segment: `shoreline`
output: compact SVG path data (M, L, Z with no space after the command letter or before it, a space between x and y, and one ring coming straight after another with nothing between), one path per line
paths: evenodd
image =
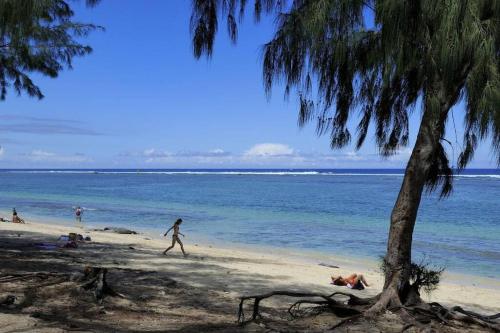
M278 258L283 258L306 264L314 264L318 265L322 263L336 266L345 267L354 271L364 271L369 270L375 274L381 274L379 261L365 256L345 255L333 255L323 251L301 248L295 249L268 245L241 243L211 238L201 234L191 232L189 235L194 235L194 237L190 237L186 245L196 246L202 248L213 248L216 243L218 248L229 251L234 250L241 252L248 252L256 255L271 254ZM479 284L486 289L500 289L500 278L494 278L482 275L450 270L445 268L442 278L454 284L462 286L468 283L475 285ZM22 215L28 218L28 224L40 224L68 228L79 228L74 220L65 218L32 215L32 214ZM170 237L164 238L160 236L168 226L153 228L141 228L134 225L133 230L139 234L147 237L157 242L161 242L163 245L156 244L156 247L168 247L170 243ZM88 223L84 221L82 224L84 230L90 230L94 228L115 227L121 227L128 228L125 226L116 226L111 223L97 222ZM10 217L10 213L0 209L0 216Z
M170 238L162 239L143 233L135 235L126 235L107 232L94 231L76 226L62 225L45 221L37 221L24 224L0 223L0 233L20 233L27 232L45 235L47 240L69 232L78 232L91 237L93 242L105 243L112 245L126 245L158 252L160 260L185 260L193 265L192 276L183 277L187 283L195 285L198 281L197 276L204 271L198 272L196 268L201 259L206 264L212 258L220 259L222 263L218 262L219 268L234 270L251 280L260 276L267 276L265 290L272 290L278 285L302 290L314 288L319 291L330 292L335 288L328 283L332 274L346 275L355 272L364 274L371 286L358 294L364 296L374 296L382 289L383 277L379 270L375 261L332 256L309 251L293 251L283 248L252 247L245 244L240 246L208 240L207 244L198 240L195 244L189 237L184 241L186 251L191 255L186 259L179 259L180 249L176 246L168 256L160 256L162 250L170 244ZM423 293L423 298L428 301L437 301L446 305L460 305L468 309L483 312L500 312L500 305L496 300L500 299L500 280L485 277L445 272L437 290L429 297ZM236 297L253 292L242 286L227 285L224 290ZM128 263L128 267L146 267L145 263L139 260ZM320 265L320 263L335 265L340 268L331 268Z

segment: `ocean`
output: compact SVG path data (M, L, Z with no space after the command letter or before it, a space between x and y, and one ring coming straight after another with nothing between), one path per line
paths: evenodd
M187 243L197 239L207 239L214 243L221 242L270 247L289 248L295 251L307 250L340 256L357 257L376 260L385 253L390 214L401 184L403 170L260 170L121 170L102 169L98 170L0 170L0 211L10 211L14 206L21 216L34 217L66 224L73 223L73 206L84 206L83 222L89 226L121 226L140 231L163 233L178 216L185 220L180 230L189 236ZM414 261L424 260L449 271L497 278L500 274L500 170L468 170L455 178L454 190L450 197L439 200L439 192L424 195L420 208L414 235L413 251Z

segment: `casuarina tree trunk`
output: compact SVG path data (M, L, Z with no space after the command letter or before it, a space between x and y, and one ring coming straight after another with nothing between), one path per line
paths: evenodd
M391 221L385 261L385 278L384 289L378 301L369 312L376 313L384 308L400 306L404 303L409 290L412 238L418 210L425 184L441 138L446 117L449 107L447 103L440 103L443 99L441 94L437 93L426 99L424 112L416 142L406 168L402 185L391 215Z

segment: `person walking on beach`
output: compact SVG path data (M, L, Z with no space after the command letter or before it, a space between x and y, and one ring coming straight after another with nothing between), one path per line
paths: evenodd
M163 253L165 255L168 251L174 247L176 242L179 243L182 252L184 256L188 256L187 255L184 250L183 245L179 237L179 234L185 237L185 235L181 233L180 233L179 229L182 222L182 218L181 220L179 217L173 225L173 226L168 229L164 235L165 238L169 232L173 229L172 242L171 246L166 249Z
M81 223L82 221L83 209L79 206L77 206L75 210L75 216L76 222L77 222Z

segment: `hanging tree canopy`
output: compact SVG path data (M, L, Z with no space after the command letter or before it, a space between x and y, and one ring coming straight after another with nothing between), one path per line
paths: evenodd
M254 18L258 22L262 13L276 15L276 29L273 39L264 45L263 76L266 91L270 93L274 83L284 83L286 96L293 90L299 95L299 126L315 120L318 134L329 134L332 149L341 148L350 143L353 135L347 126L349 118L358 116L359 121L355 135L357 150L361 147L366 138L370 124L374 125L376 142L381 155L387 156L394 154L409 143L409 117L421 99L424 112L439 113L439 127L442 139L432 156L426 182L429 191L441 185L441 195L449 194L452 187L452 170L443 145L449 110L461 100L465 101L464 142L457 163L459 169L465 168L470 161L479 142L490 137L496 160L500 165L500 2L493 0L472 1L452 0L435 1L369 0L254 0ZM238 24L245 15L247 0L193 0L193 13L191 19L194 55L198 58L204 55L211 57L220 16L226 21L229 36L234 43L237 38Z
M12 87L18 94L25 93L32 97L43 98L42 90L32 81L30 76L35 73L54 78L66 67L71 68L73 57L88 55L92 50L90 46L79 43L78 39L86 36L92 31L100 27L90 24L79 23L72 20L74 13L67 1L59 0L1 0L0 5L0 99L5 100L8 88ZM91 6L97 4L100 0L86 0L86 5Z

